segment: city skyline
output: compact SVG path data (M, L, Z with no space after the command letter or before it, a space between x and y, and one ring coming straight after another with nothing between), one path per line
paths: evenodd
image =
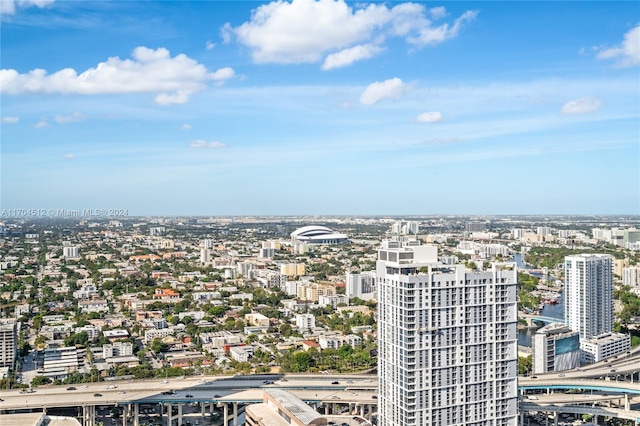
M0 75L2 106L2 209L124 209L131 215L318 215L537 214L640 214L639 115L640 14L633 2L530 3L520 2L359 3L351 2L120 2L2 1L2 68Z

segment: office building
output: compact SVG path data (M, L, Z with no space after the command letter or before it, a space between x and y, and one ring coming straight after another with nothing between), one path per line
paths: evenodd
M379 336L378 368L379 372L379 426L459 425L517 425L517 314L516 303L517 269L515 264L493 264L490 270L469 271L462 265L443 265L437 261L437 248L429 246L408 245L397 241L387 241L379 251L376 271L379 306L378 330Z
M612 256L603 254L582 254L565 257L565 283L564 287L565 307L565 322L571 329L580 333L580 339L587 339L605 333L612 333L614 315L613 310L613 289Z
M580 366L580 361L581 357L579 333L562 323L554 323L541 328L535 334L533 340L533 373L557 372L576 368Z
M17 349L17 323L15 319L0 319L0 368L12 368L15 362Z

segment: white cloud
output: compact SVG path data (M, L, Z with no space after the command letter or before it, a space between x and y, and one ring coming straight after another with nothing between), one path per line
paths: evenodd
M436 111L433 111L429 112L425 112L421 114L420 114L416 117L416 121L422 123L432 123L442 121L442 115L440 112Z
M55 0L0 0L0 15L12 15L16 13L17 8L25 8L34 6L39 8L43 8L53 3Z
M226 146L226 145L222 143L217 141L213 141L209 142L202 140L195 140L191 142L190 141L189 146L195 148L209 148L213 149L222 148Z
M372 105L384 99L396 99L409 91L409 85L402 82L402 80L398 78L394 78L381 82L376 82L369 85L361 95L360 102L365 105Z
M47 121L43 120L38 122L34 125L34 128L42 128L49 127L50 125Z
M2 117L2 123L5 124L14 124L18 122L19 121L19 117L12 117L6 116L8 117Z
M436 27L429 26L419 30L419 35L409 37L407 41L413 44L420 45L433 45L438 44L446 40L456 37L463 25L470 21L474 20L477 15L477 11L466 11L465 13L455 20L453 26L446 23Z
M601 101L595 98L591 97L583 97L578 99L570 101L564 104L561 111L564 114L582 114L594 112L601 108L603 105Z
M75 159L76 157L76 155L72 154L66 154L62 155L62 158L65 159Z
M192 127L193 126L187 123L186 123L181 126L181 129L186 131L191 129Z
M327 56L322 66L322 70L329 70L329 69L347 66L357 61L370 58L374 56L384 49L373 44L366 44L364 45L360 45L345 49L339 52L330 54Z
M605 59L618 58L616 65L621 67L625 67L640 64L640 24L624 34L624 39L621 45L613 48L603 49L598 53L597 57L600 59Z
M59 124L65 124L69 123L82 121L86 119L86 117L83 113L75 112L66 116L62 115L57 115L54 117L54 121Z
M447 14L443 6L428 10L422 5L414 3L401 3L391 8L384 4L371 4L361 7L348 5L344 0L294 0L290 2L279 0L260 6L252 11L251 19L235 28L228 23L221 28L221 36L226 44L234 37L243 45L251 49L253 60L258 63L311 63L324 61L323 69L331 69L334 62L344 67L358 60L370 58L384 50L379 46L387 37L404 37L408 43L416 45L434 44L456 36L464 24L474 18L477 12L467 11L450 25L446 23L434 28L427 14L438 20ZM367 51L362 46L369 46Z
M214 45L216 44L210 41L207 41L206 44L206 50L210 50L214 49L216 45Z
M12 95L27 93L47 93L92 95L97 94L157 93L156 102L165 105L186 102L190 95L203 89L207 81L223 81L235 75L233 68L222 68L214 72L209 72L205 66L183 54L172 57L167 49L159 48L155 50L144 47L136 47L132 53L132 59L123 59L112 57L78 75L75 70L68 68L49 75L44 69L35 69L22 75L13 69L0 69L0 92Z
M444 6L438 6L440 7L436 7L429 9L429 13L430 13L433 19L439 19L445 17L447 14L446 10Z

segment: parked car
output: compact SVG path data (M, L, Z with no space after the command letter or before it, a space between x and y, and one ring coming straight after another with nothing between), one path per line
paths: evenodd
M68 391L72 391L76 390L76 387L70 386L71 387L67 387L66 390Z

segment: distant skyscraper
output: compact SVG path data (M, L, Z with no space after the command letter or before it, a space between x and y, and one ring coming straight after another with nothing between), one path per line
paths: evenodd
M64 246L63 249L63 257L66 258L78 258L79 256L79 251L78 247L72 246Z
M17 348L17 322L13 319L0 319L0 367L8 367L12 368L14 364Z
M483 232L487 230L487 224L484 222L467 222L465 225L465 231L470 232Z
M379 303L379 400L379 426L460 425L504 425L515 426L517 422L517 318L516 299L517 273L515 265L504 267L497 265L486 271L467 271L463 265L443 265L437 261L437 248L428 246L406 245L397 241L388 241L379 251L376 271Z
M207 248L201 248L200 253L200 262L204 264L210 262L211 258L211 253L209 249Z
M565 281L564 290L565 322L571 329L580 333L580 339L587 339L605 333L612 333L614 316L613 311L613 289L612 256L603 254L581 254L565 257Z

